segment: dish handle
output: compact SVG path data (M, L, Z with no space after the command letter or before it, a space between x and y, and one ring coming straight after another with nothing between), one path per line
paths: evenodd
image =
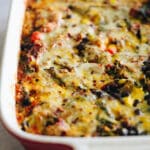
M52 143L42 143L38 142L26 141L21 141L21 143L25 149L26 150L81 150L81 149L79 149L73 146L70 145L72 144L66 144ZM83 148L82 150L85 150Z

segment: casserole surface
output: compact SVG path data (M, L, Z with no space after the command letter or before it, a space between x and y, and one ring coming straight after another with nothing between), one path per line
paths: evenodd
M150 131L150 88L149 74L150 68L149 56L150 54L150 40L149 33L150 29L149 20L149 2L139 2L135 8L134 3L136 1L124 2L123 0L113 1L86 1L76 0L62 1L44 0L42 1L31 1L26 9L25 20L22 35L20 57L18 69L18 80L16 86L16 105L17 119L21 128L25 131L37 134L47 135L76 136L104 136L127 135L135 135L148 134Z

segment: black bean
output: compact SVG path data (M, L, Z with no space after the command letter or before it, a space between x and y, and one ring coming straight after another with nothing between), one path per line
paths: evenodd
M91 89L91 92L95 95L96 95L97 98L101 98L102 96L102 92L94 89Z
M145 72L149 70L150 68L150 66L145 64L146 65L142 66L142 71Z
M47 118L49 119L47 120L45 125L46 127L52 125L54 125L57 121L58 123L59 119L55 117L54 118L50 117L51 118Z
M120 128L116 130L115 133L121 136L127 136L128 134L128 130L125 128Z
M143 62L144 65L150 65L150 59L149 61L150 57L148 60Z
M125 134L130 135L138 135L138 131L136 127L129 125L130 124L126 121L124 121L121 123L122 129L126 129L127 133Z
M103 88L102 86L102 90L106 92L112 96L113 97L117 99L121 100L123 96L124 97L129 96L130 92L131 94L132 88L132 83L128 82L130 81L125 81L127 82L120 84L122 83L118 83L120 82L116 80L116 81L106 84ZM122 100L121 102L123 102Z
M45 126L47 127L47 126L55 124L50 121L47 121Z
M21 44L21 51L28 51L32 48L33 44L29 42L25 42Z
M148 105L150 105L150 94L146 95L145 95L144 99L146 100Z
M141 69L143 73L144 73L147 78L150 78L150 58L149 56L148 60L145 61L144 60L143 65Z
M106 66L105 71L105 72L111 76L116 79L119 79L126 78L124 74L125 70L127 70L127 67L126 66L121 64L119 61L115 61L113 65L110 65Z
M137 38L141 40L141 31L142 30L138 29L136 34Z
M144 99L146 100L148 105L150 105L150 94L146 95L145 95Z
M137 99L135 99L133 105L135 107L139 104L139 100Z
M141 80L140 78L140 83L143 88L144 91L146 91L150 92L150 84L149 86L146 80L147 79L142 78Z
M27 63L29 59L28 59L27 55L21 55L20 57L20 61L24 63L26 62Z
M67 7L71 10L73 10L75 7L72 5L70 5Z
M108 73L109 75L116 76L114 75L118 74L119 71L117 67L114 66L113 66L106 67L106 71L105 69L106 73Z
M22 99L22 106L26 107L29 106L30 106L31 103L29 97L26 97Z
M38 80L40 79L35 79L36 82L40 81Z
M82 43L88 43L89 41L90 40L86 37L85 36L82 40Z
M65 17L68 19L72 18L73 17L69 14Z
M26 129L26 127L30 126L29 125L28 121L24 120L21 124L21 128L24 132Z
M131 127L133 126L127 128L128 130L128 135L130 136L134 135L138 135L138 131L136 127Z
M21 124L21 130L25 131L26 130L23 124Z
M129 125L127 121L123 121L122 123L121 121L121 125L123 128L127 128Z
M149 101L148 99L147 104L150 105L150 100Z
M121 96L119 92L119 87L117 83L113 82L114 83L110 83L106 85L101 89L106 92L112 96L118 99L122 98L121 97Z
M84 53L83 52L85 49L86 44L90 41L89 40L87 37L83 38L82 41L75 47L79 50L78 51L79 56L84 56Z
M75 47L80 51L85 49L85 47L82 43L78 43L80 44Z
M140 9L141 10L139 10L142 16L142 21L146 22L150 22L150 1L148 1L144 4L143 5Z
M128 91L124 91L121 93L121 97L125 97L129 96L130 92Z
M150 100L150 94L146 95L145 95L144 99L146 100Z
M146 77L150 78L150 71L149 69L146 73Z
M140 109L135 109L134 113L136 114L134 115L140 115L141 113Z

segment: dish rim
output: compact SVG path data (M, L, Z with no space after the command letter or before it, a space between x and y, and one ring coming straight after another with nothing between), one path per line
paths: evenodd
M16 118L16 117L14 119L14 115L16 116L15 111L15 102L14 97L15 89L15 76L17 70L18 60L14 60L18 58L18 52L20 51L15 49L19 49L21 30L23 22L21 19L21 17L23 21L23 19L25 8L25 4L26 0L22 1L12 0L11 7L9 15L8 23L5 40L2 53L1 71L1 75L0 77L1 81L0 90L0 114L1 120L6 129L13 135L18 138L20 138L29 141L47 143L54 143L67 144L76 147L77 143L82 143L82 145L93 144L100 144L123 143L121 142L130 144L134 142L135 143L139 143L143 142L143 144L150 144L150 137L149 135L145 136L134 136L130 137L128 136L124 137L120 136L116 137L69 137L51 136L37 135L25 132L20 129L17 123ZM6 90L9 94L6 95ZM17 20L13 18L16 16ZM8 119L8 115L12 115L9 117ZM10 50L13 49L13 52ZM14 20L16 20L15 22L14 24ZM14 32L17 31L16 33ZM7 100L9 99L10 101ZM4 108L9 108L7 109Z

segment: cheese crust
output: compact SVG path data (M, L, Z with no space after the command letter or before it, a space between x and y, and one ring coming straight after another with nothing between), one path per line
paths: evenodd
M116 136L139 135L150 134L150 2L142 0L112 0L30 0L27 5L20 46L20 53L18 67L18 74L16 86L16 114L19 126L23 130L30 133L37 134L55 136L71 136L75 137L96 136Z

